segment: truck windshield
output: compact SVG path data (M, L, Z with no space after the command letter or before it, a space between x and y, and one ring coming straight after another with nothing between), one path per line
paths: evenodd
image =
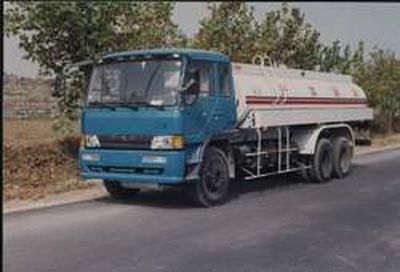
M122 104L127 106L132 105L167 106L176 104L180 84L182 61L168 59L166 60L155 59L149 60L130 61L102 64L94 68L92 74L88 91L87 105L115 105Z

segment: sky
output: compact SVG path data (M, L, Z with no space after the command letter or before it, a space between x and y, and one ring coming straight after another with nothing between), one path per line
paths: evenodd
M301 11L305 13L306 21L309 23L321 33L321 41L325 43L330 43L336 39L355 47L360 40L365 41L367 50L371 50L376 45L382 48L392 50L400 57L400 3L384 3L354 2L350 3L346 2L296 2L289 4L299 7ZM9 73L13 73L22 76L35 77L38 73L38 65L23 59L24 52L18 48L18 40L15 38L8 38L3 36L4 52L4 70ZM188 36L193 36L199 28L199 20L208 15L207 4L202 2L177 2L173 18L174 20ZM270 10L277 9L281 6L279 2L248 2L249 5L253 5L255 9L255 16L257 20L261 20L264 14Z

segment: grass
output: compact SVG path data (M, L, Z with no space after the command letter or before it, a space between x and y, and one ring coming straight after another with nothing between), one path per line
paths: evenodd
M5 120L3 133L4 137L4 168L3 173L4 177L3 186L5 200L10 200L15 198L22 199L36 199L51 194L85 188L89 188L91 185L79 179L76 156L76 147L79 145L74 139L57 137L52 128L52 120L48 119L37 119L33 120Z
M58 138L52 128L52 119L33 119L31 120L4 120L3 125L3 132L4 142L7 144L30 144L50 142L56 140Z
M56 139L55 135L52 130L51 124L51 120L5 120L3 134L4 132L4 141L7 143L35 142L45 142L50 141Z
M377 134L379 135L373 135L372 142L373 145L380 146L389 145L400 144L400 133L395 133L391 135L383 135Z

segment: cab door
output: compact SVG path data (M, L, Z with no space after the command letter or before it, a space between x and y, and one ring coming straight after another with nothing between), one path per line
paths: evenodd
M184 112L184 130L190 142L200 142L207 138L207 137L213 129L212 118L211 114L215 107L216 102L215 87L215 68L212 62L195 60L191 60L188 64L188 69L187 73L191 79L194 79L192 86L186 90Z
M216 77L215 79L216 85L215 91L216 95L216 99L215 108L213 113L213 117L215 124L219 130L226 130L234 128L236 123L236 109L234 92L233 87L233 80L231 74L231 67L230 63L215 63Z

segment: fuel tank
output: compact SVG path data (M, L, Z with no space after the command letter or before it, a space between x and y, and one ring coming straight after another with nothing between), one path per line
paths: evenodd
M232 63L232 73L236 92L238 121L241 127L260 127L322 123L342 122L363 121L373 119L373 110L368 107L367 97L362 89L353 82L351 76L294 69L280 68L269 66L236 63Z

